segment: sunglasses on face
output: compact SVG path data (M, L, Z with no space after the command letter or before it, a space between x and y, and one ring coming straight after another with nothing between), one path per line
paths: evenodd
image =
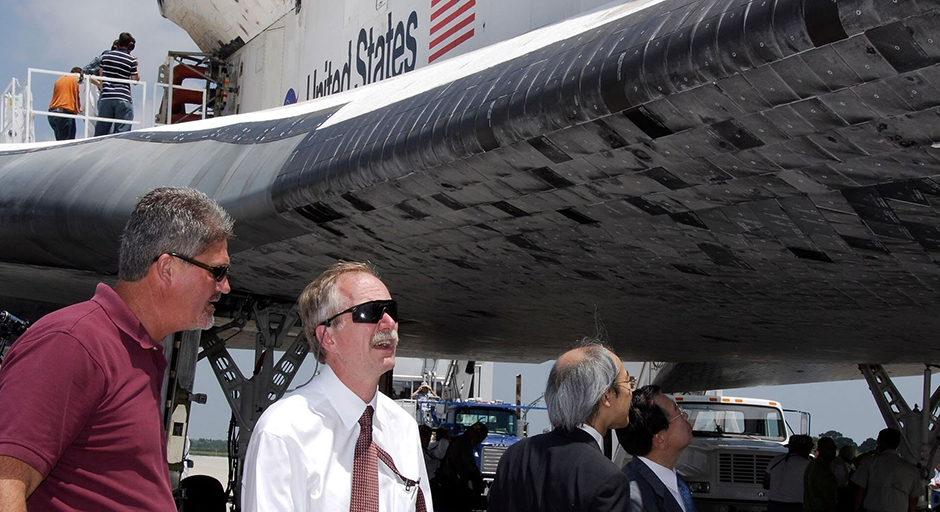
M215 281L220 282L225 278L229 270L229 265L211 266L193 259L174 252L170 252L169 255L208 271Z
M378 323L386 312L387 312L394 322L398 322L397 302L393 300L377 300L367 302L353 306L332 316L319 324L327 327L331 326L333 320L346 313L352 313L352 321L355 323Z

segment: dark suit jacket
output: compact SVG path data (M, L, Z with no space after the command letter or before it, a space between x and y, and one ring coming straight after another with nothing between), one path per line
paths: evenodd
M627 511L629 506L629 481L613 462L606 458L591 435L579 429L569 432L559 429L525 439L511 446L501 458L494 481L489 493L489 512L512 512Z
M665 485L647 465L638 458L635 458L624 466L623 471L629 479L630 487L631 512L682 512L682 508Z

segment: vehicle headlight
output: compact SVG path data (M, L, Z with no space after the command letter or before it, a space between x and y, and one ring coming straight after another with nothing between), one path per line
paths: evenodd
M702 494L710 492L710 484L707 482L693 482L691 481L686 483L692 493L702 493Z

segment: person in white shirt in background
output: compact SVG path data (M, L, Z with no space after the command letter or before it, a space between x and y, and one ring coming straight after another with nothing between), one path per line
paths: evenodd
M812 438L806 435L794 435L789 438L787 445L788 453L779 455L770 460L764 475L763 488L769 489L768 512L802 512L803 508L804 484L804 472L810 461L809 455L814 445Z
M242 507L245 512L275 512L324 510L337 511L377 510L381 512L398 511L432 511L433 507L423 453L415 420L389 398L376 390L380 377L394 367L398 336L397 305L370 266L362 263L341 262L332 266L305 288L298 300L305 333L318 362L325 364L318 375L268 408L257 423L247 451L243 481ZM375 479L376 464L379 479L353 484L356 477ZM377 495L365 492L370 487L377 487ZM368 463L367 458L359 453L373 453ZM369 464L372 471L358 469ZM370 431L362 427L372 421Z
M445 455L453 437L446 427L439 427L435 432L434 439L430 444L428 448L428 453L431 458L427 465L427 470L429 478L434 479L437 471Z
M868 457L860 463L850 480L858 486L855 505L856 510L863 508L869 512L914 512L917 506L918 497L923 494L923 490L920 471L913 465L902 458L898 450L902 437L901 432L892 428L886 428L879 432L875 454Z
M933 476L929 482L928 485L930 489L930 508L933 509L940 507L940 462L935 467Z

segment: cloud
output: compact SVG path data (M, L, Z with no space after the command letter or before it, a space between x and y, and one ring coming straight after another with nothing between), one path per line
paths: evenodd
M139 58L142 78L151 84L156 76L158 66L164 62L168 51L198 51L188 34L171 22L161 16L156 0L85 0L78 2L71 0L36 0L24 4L20 10L23 23L31 27L39 42L33 49L37 62L30 66L66 70L75 65L85 65L102 51L110 48L110 44L122 32L127 31L134 35L137 43L134 53Z
M84 66L103 51L109 49L112 41L122 32L129 32L138 40L133 54L138 57L141 79L147 83L147 98L148 104L145 115L137 104L135 117L140 120L152 113L153 89L159 67L166 59L168 51L199 52L198 48L185 31L161 16L156 0L33 0L6 7L3 18L0 22L0 42L8 52L0 57L0 88L6 86L12 77L25 81L28 67L66 72L73 66ZM44 75L35 78L34 96L41 104L50 93L52 78ZM47 140L51 138L44 119L37 116L37 140Z

